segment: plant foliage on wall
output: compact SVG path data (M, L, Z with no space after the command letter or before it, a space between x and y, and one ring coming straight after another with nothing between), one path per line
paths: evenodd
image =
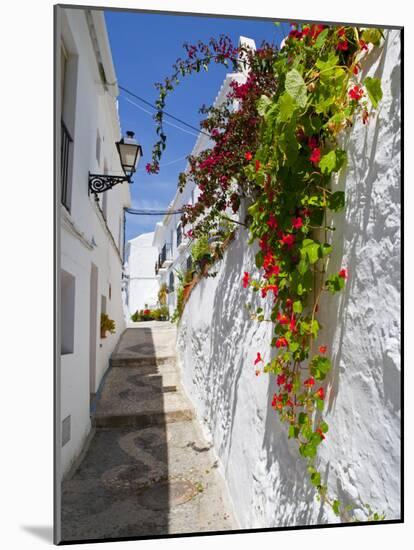
M212 145L196 156L189 156L189 169L179 177L179 189L183 190L188 179L195 181L201 193L198 202L185 208L183 223L192 225L192 234L199 238L217 228L230 213L238 214L242 199L248 206L245 223L250 233L249 244L258 243L259 249L255 258L259 276L244 272L240 281L245 290L259 293L264 302L272 301L270 315L265 314L265 302L253 315L259 322L272 321L274 329L271 344L275 349L275 357L265 364L259 350L254 361L257 375L262 371L275 374L277 387L271 405L288 428L288 437L296 441L300 455L306 460L310 479L320 498L344 521L356 521L352 511L329 493L316 467L317 449L326 440L329 427L323 416L326 396L324 382L331 368L328 346L314 344L320 335L318 308L322 294L340 292L346 284L347 270L345 266L335 273L328 273L328 260L333 251L330 234L334 229L329 217L345 208L345 193L331 190L331 177L345 166L348 154L338 144L338 138L359 116L366 125L382 97L381 82L376 78L360 79L361 64L370 50L379 47L383 36L381 30L316 24L294 25L281 50L267 43L254 51L245 47L235 48L226 36L208 43L186 44L187 57L176 62L173 75L158 85L159 96L155 118L160 139L154 146L152 163L147 165L148 172L156 174L167 139L163 127L163 112L167 95L180 81L181 77L207 69L210 62L221 63L237 71L245 68L246 78L231 83L231 91L221 106L201 109L206 116L202 124L203 131L210 134ZM367 519L376 520L384 518L367 506Z

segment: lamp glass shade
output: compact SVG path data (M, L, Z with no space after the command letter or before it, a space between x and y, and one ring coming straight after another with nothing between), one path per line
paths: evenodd
M132 138L128 137L126 138L122 138L121 141L116 144L118 149L119 154L122 167L125 173L129 175L135 172L137 165L142 154L142 150L140 145Z

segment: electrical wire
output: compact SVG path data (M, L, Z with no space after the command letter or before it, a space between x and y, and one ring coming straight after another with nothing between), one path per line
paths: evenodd
M168 121L165 121L165 123L181 131L196 137L199 135L195 133L195 132L184 129L175 124ZM122 98L129 103L133 105L142 111L152 116L152 113L126 97Z
M169 113L164 110L158 108L153 104L122 86L118 84L119 89L120 89L147 105L156 111L161 112L165 115L175 120L197 132L205 135L211 137L208 133L203 131L175 116Z

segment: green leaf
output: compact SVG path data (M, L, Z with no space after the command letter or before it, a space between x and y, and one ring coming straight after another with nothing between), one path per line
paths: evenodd
M303 257L300 261L297 266L297 269L301 275L303 275L308 271L309 267L309 262L307 258L305 257Z
M296 352L299 348L299 343L293 341L289 343L289 349L292 353Z
M263 266L264 258L263 252L261 250L256 254L255 259L255 263L258 268L260 268Z
M314 264L319 258L318 252L319 250L320 244L310 239L306 239L303 241L303 245L300 251L302 258L307 258L310 264Z
M329 432L328 431L329 427L327 423L325 421L321 421L319 425L320 428L323 433Z
M327 201L328 207L332 210L336 212L342 211L345 206L345 193L342 191L336 191L328 196Z
M315 486L317 487L318 486L321 484L321 477L319 473L317 472L316 472L311 475L311 483Z
M298 418L298 422L300 425L307 424L309 419L307 414L303 412L300 412Z
M257 102L257 110L260 116L264 116L267 111L269 107L272 103L271 99L267 96L266 95L262 95Z
M327 290L333 294L343 289L345 285L345 279L337 274L333 274L335 275L332 275L326 279L325 284L327 288Z
M332 508L335 515L339 516L340 514L340 501L338 500L334 500L333 503Z
M324 406L324 401L322 399L318 398L315 399L316 405L317 407L320 412L323 412Z
M378 78L366 77L364 81L364 85L367 89L368 95L374 108L377 108L379 102L382 98L383 95L381 85L381 80Z
M297 438L299 434L299 427L293 424L292 423L289 427L288 437L291 438Z
M319 166L323 174L330 175L333 171L337 172L341 168L344 163L346 159L346 155L345 151L338 149L331 151L323 156L320 161Z
M293 97L289 94L285 92L285 93L281 95L278 102L279 106L279 114L278 118L280 122L287 122L291 120L293 113L297 107L297 103Z
M339 57L332 53L324 56L316 62L316 67L322 71L329 71L327 70L332 69L338 64L339 58Z
M323 45L326 39L330 29L328 28L326 28L320 33L315 43L315 48L320 49Z
M327 243L323 243L320 247L320 257L322 258L331 253L332 251L332 247L331 245Z
M295 69L293 69L287 73L285 83L285 88L288 94L297 102L300 107L305 107L307 99L307 92L306 85L300 73Z
M364 30L361 37L364 41L368 43L372 43L375 46L379 46L381 38L381 33L378 29L374 28L371 28Z
M302 312L303 308L301 301L295 301L293 304L293 311L296 313L300 314Z

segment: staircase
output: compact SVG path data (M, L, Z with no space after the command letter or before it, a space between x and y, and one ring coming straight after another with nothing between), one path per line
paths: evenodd
M175 356L175 343L176 331L175 326L165 322L153 323L140 323L139 328L128 328L121 337L120 341L111 358L110 369L106 376L93 416L93 423L96 428L125 427L143 428L148 426L161 425L172 422L191 420L193 416L192 408L180 387Z

